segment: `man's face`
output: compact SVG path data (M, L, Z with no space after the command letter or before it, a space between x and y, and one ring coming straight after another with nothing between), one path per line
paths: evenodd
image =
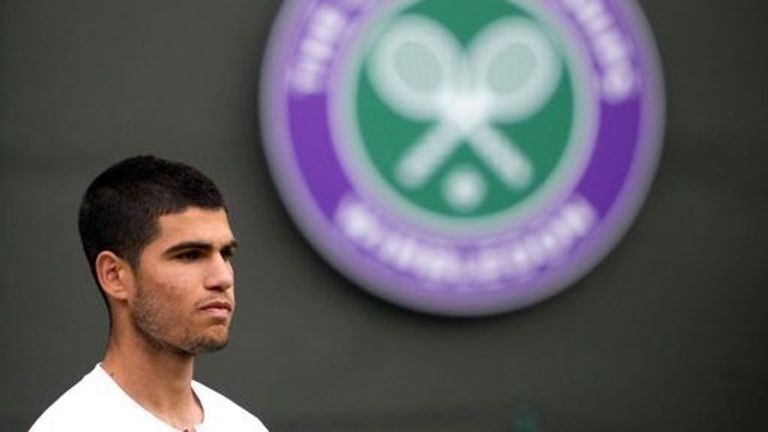
M211 210L191 207L182 212L161 216L158 220L159 234L141 253L135 274L136 288L135 294L129 303L131 321L135 329L149 342L159 348L182 354L194 354L222 349L227 343L230 322L234 308L234 276L231 258L236 244L224 209Z

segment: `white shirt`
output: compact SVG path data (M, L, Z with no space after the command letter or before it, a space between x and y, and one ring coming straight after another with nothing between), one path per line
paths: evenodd
M100 365L98 365L50 406L33 425L29 432L179 432L149 412L125 393ZM222 395L193 380L192 387L203 409L204 417L203 422L195 426L195 432L268 432L261 422L254 416Z

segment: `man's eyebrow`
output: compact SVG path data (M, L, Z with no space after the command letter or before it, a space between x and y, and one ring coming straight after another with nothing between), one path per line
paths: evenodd
M179 252L190 250L202 250L209 251L215 249L212 243L200 241L187 241L185 242L179 243L167 249L164 253L166 255L172 255ZM227 249L232 250L237 247L237 243L234 239L224 245L221 250Z

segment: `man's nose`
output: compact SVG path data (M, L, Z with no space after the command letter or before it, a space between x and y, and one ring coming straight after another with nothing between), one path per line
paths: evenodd
M234 270L231 262L218 254L215 254L210 261L208 268L208 272L206 276L205 285L207 289L211 290L226 291L234 286Z

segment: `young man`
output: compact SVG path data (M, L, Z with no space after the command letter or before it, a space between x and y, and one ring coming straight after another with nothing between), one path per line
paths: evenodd
M92 371L48 408L32 427L31 432L137 432L195 431L200 432L267 432L258 419L223 396L193 380L194 359L197 354L219 350L227 344L229 326L235 306L232 258L236 244L228 222L227 210L222 196L212 181L192 167L148 156L129 158L111 167L95 179L86 192L80 208L79 225L83 246L94 277L106 302L110 317L110 333L104 358Z

